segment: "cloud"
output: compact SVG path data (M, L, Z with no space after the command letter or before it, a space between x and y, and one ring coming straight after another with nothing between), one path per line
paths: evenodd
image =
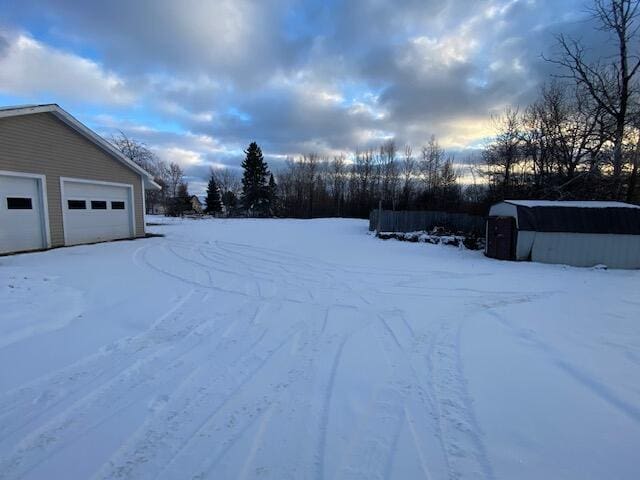
M566 30L577 36L593 28L584 18L584 0L402 0L388 1L352 0L345 2L313 0L221 0L214 2L157 0L89 2L66 0L38 0L15 3L5 16L18 31L39 31L38 39L24 35L0 39L0 90L18 95L42 92L104 106L112 120L94 118L94 125L110 132L119 127L153 147L162 157L179 162L193 180L205 178L211 165L238 165L248 142L258 140L269 160L276 163L287 156L313 151L328 155L374 146L389 137L418 147L434 133L448 149L464 151L475 147L491 134L488 118L510 104L528 104L555 67L540 59L540 53L551 52L555 33ZM129 109L109 106L136 103ZM26 46L18 48L18 38L25 38Z
M113 73L104 70L99 64L76 55L52 48L24 34L11 36L0 33L0 91L26 97L41 96L50 96L50 98L78 102L124 105L132 103L135 96L127 88L123 79Z
M295 59L299 43L288 36L282 26L282 17L292 2L284 0L261 1L239 0L218 0L214 1L186 0L179 1L169 0L111 0L107 2L78 2L74 0L36 0L32 2L18 2L10 14L17 22L46 17L55 18L56 36L71 46L88 43L98 51L106 64L116 66L129 74L153 72L183 72L192 75L215 73L217 77L232 81L247 88L260 82L264 71L276 68L284 68ZM73 32L73 37L66 33Z

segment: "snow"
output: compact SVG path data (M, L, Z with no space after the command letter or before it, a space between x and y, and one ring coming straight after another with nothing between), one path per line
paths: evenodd
M622 202L610 201L561 201L539 200L504 200L505 203L527 207L562 207L585 208L640 208L640 206Z
M163 478L350 478L488 478L492 479L587 478L635 479L640 469L640 272L495 261L475 252L439 245L381 241L367 234L367 222L356 220L184 220L155 217L152 229L165 237L82 246L0 258L0 478Z

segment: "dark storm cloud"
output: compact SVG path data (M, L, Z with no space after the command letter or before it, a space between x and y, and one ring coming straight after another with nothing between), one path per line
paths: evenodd
M540 57L553 51L554 34L565 31L575 36L593 35L583 0L441 1L407 0L387 1L220 0L215 2L154 0L144 1L77 2L69 0L44 0L32 2L14 2L5 13L14 30L47 32L36 40L82 57L87 56L137 96L137 103L161 123L172 122L180 126L179 132L163 132L161 128L137 132L167 156L185 157L184 164L193 177L206 174L211 163L236 164L246 143L256 139L273 159L313 150L328 153L372 145L391 136L418 145L434 133L453 148L462 148L486 134L481 121L509 104L529 102L555 68ZM187 159L190 151L196 153L198 160Z

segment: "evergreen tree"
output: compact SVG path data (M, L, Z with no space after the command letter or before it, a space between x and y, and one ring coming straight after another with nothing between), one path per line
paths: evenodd
M218 213L222 212L222 204L218 187L215 180L215 177L212 172L210 179L208 183L206 199L205 198L206 204L205 213L212 214Z
M269 174L268 165L264 160L260 147L253 141L245 152L246 157L242 164L244 171L242 181L242 195L241 199L243 207L250 212L255 212L264 214L268 210L269 200L269 192L267 182L267 177Z
M268 189L269 210L272 215L276 213L278 201L277 190L277 185L274 178L273 174L271 173L269 178Z
M228 210L233 210L236 208L237 204L237 198L234 192L230 190L228 190L223 193L222 197L222 201L225 206L226 206Z

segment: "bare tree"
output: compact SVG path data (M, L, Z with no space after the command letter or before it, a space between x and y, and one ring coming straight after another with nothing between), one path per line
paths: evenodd
M415 178L416 163L413 154L412 148L410 145L406 145L404 149L404 154L401 169L402 182L401 201L401 208L407 208L411 201L413 190L414 176Z
M167 173L167 184L168 196L171 198L177 198L179 189L182 183L184 185L184 174L182 169L177 163L171 162L169 165Z
M623 166L623 151L627 125L630 120L630 108L634 103L637 92L635 78L640 66L640 59L637 55L630 53L630 48L636 43L638 36L638 0L595 0L592 12L600 30L612 34L616 44L616 54L607 59L590 61L585 54L586 48L580 41L561 35L557 37L561 52L560 57L548 60L560 66L567 72L563 77L572 79L578 87L586 92L607 115L609 123L607 127L613 145L612 160L612 170L615 187L615 194L618 198L621 194Z
M112 136L110 140L113 145L126 157L153 175L155 182L163 188L159 191L150 189L145 191L145 199L146 213L158 213L158 206L161 205L166 208L166 203L167 193L165 189L167 182L167 174L168 170L166 164L155 155L145 144L127 136L124 132L120 131L117 135Z
M155 175L155 172L158 160L155 154L150 150L146 144L129 137L124 132L119 131L117 135L113 135L110 140L113 145L126 157L150 173Z
M219 188L223 194L226 192L231 192L235 195L238 196L241 189L241 175L239 170L226 167L219 169L211 169L211 173L215 178Z
M486 172L489 178L489 182L500 189L504 197L508 196L511 190L512 184L512 176L515 167L518 161L520 146L522 135L520 128L520 121L518 110L513 108L507 107L502 115L493 117L493 121L498 133L497 134L494 143L489 146L485 151L485 157L488 168Z
M346 169L346 163L344 155L334 156L330 166L329 173L331 186L331 190L337 215L342 215L342 211L344 202L345 189L347 176Z
M399 170L397 162L397 149L394 140L390 140L381 144L377 158L379 167L378 170L380 189L380 198L384 203L395 210L398 198Z
M445 159L445 152L440 146L435 136L431 136L431 137L427 144L422 147L420 165L419 164L420 175L426 190L430 195L437 190L439 185L439 174L441 166Z
M629 154L631 161L631 170L629 174L629 178L626 201L631 202L636 200L636 191L640 174L640 126L634 124L634 134L635 140L633 145Z

